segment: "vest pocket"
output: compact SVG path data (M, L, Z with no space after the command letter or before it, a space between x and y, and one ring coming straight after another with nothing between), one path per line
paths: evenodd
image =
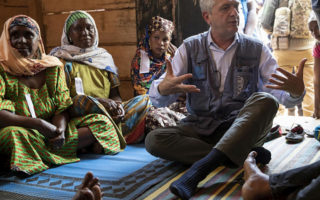
M256 84L254 80L254 71L253 67L245 66L240 66L242 67L237 67L237 68L234 73L233 84L233 99L236 100L240 101L244 101L253 93L255 88L254 84Z
M193 111L197 113L197 112L208 111L209 109L210 96L208 88L206 86L206 80L201 81L195 80L193 80L193 84L198 88L200 89L200 93L189 93L188 95L188 99L191 107Z
M192 73L193 77L192 79L195 80L206 80L207 78L207 67L208 63L207 60L209 58L205 57L200 57L198 58L192 58L192 69L188 72Z

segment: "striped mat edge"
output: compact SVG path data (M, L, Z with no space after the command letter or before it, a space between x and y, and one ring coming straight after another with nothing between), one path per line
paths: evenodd
M272 152L272 159L268 167L267 174L273 173L277 173L314 162L320 159L320 143L313 138L305 138L303 142L296 144L287 144L284 136L272 141L265 143L264 147L268 149ZM191 200L210 200L214 199L229 200L241 200L241 189L243 182L243 169L230 169L223 167L218 167L205 178L198 186L199 189L196 194ZM171 200L178 199L168 189L171 183L184 174L186 170L179 174L171 177L170 177L148 191L137 199L141 200L143 199L150 200Z

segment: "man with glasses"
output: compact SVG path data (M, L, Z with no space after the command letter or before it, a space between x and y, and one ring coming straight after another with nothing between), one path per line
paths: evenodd
M221 165L229 167L242 166L246 157L251 150L258 151L257 162L265 164L270 161L270 152L262 148L266 136L272 125L273 119L278 109L278 101L288 107L292 107L302 101L305 91L303 80L303 69L305 60L302 61L296 74L292 74L280 69L276 73L277 64L269 49L257 40L238 33L239 15L239 0L200 0L200 5L203 17L210 26L209 31L187 38L176 52L171 64L167 64L167 72L159 79L153 82L149 92L153 105L157 107L165 106L176 100L180 93L187 93L187 107L190 115L183 119L180 124L174 127L167 127L154 130L147 135L145 142L147 151L156 156L166 159L194 165L181 178L173 183L170 188L173 193L184 199L190 198L194 193L198 183L217 167Z

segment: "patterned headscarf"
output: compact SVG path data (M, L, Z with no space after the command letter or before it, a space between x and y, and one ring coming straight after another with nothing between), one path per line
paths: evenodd
M5 23L0 40L0 64L4 70L4 71L17 76L24 76L22 75L30 76L34 75L48 67L63 66L59 59L55 57L46 55L44 47L41 36L39 27L35 20L27 16L23 15L18 15L8 19ZM11 46L9 30L15 26L25 26L33 30L38 34L39 40L38 50L36 51L39 55L35 58L24 58L16 49Z
M154 16L156 17L152 17L150 24L148 26L149 33L156 31L158 31L169 32L171 35L174 30L174 26L172 21L165 19L159 16Z
M53 49L49 54L68 61L74 61L86 64L93 67L111 72L117 75L117 68L114 63L112 56L104 49L98 47L99 39L98 31L94 20L90 14L84 11L79 10L70 14L66 20L65 23L61 39L61 46ZM68 28L80 18L89 18L92 23L94 27L95 31L95 40L92 47L86 48L87 49L82 49L78 47L71 44L68 38Z
M24 26L32 30L37 33L38 36L39 34L39 30L36 24L35 25L31 18L27 17L19 16L21 17L16 17L11 23L9 27L9 29L15 26Z

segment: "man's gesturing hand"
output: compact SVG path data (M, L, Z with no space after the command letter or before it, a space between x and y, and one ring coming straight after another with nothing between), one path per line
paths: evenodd
M190 73L179 76L174 76L171 63L169 60L166 60L166 64L167 69L166 71L166 75L162 82L158 85L158 90L161 95L168 95L178 93L185 93L200 92L200 88L199 90L195 85L189 85L183 84L184 81L190 78L192 78L192 74Z

